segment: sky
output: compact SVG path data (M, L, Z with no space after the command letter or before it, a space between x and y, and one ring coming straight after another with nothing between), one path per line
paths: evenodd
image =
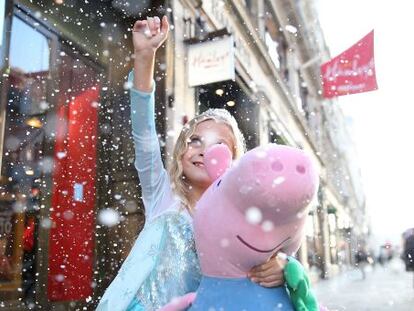
M332 58L351 46L373 29L375 33L374 44L377 81L379 89L377 91L339 97L338 102L347 118L350 133L355 144L366 198L373 236L371 242L376 246L386 240L399 244L402 231L414 226L414 203L412 197L414 193L414 137L414 107L411 92L414 88L413 79L414 66L413 62L414 52L413 34L414 24L412 17L414 10L414 1L406 0L383 1L365 0L315 0L321 24Z

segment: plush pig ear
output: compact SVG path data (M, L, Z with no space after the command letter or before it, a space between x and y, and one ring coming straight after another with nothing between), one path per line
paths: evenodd
M232 156L231 152L228 147L224 144L216 144L211 147L205 152L204 159L204 165L206 169L209 176L213 181L220 177L231 165L232 160Z

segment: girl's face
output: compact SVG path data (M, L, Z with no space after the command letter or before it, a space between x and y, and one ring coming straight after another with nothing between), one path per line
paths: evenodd
M183 173L186 178L189 185L193 187L202 188L206 188L212 183L204 167L204 152L210 147L215 144L223 143L227 145L230 150L234 150L235 144L235 138L229 126L223 123L217 122L214 120L207 120L197 124L195 131L188 141L187 140L188 147L182 158Z

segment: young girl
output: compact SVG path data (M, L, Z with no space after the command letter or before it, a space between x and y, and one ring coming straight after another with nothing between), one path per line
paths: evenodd
M171 168L168 174L163 165L154 120L154 91L155 85L152 78L154 68L155 52L167 38L169 25L165 15L161 22L159 18L149 18L145 21L136 21L133 30L133 40L135 57L134 70L129 76L129 80L134 82L130 92L131 108L132 132L135 148L135 166L138 172L142 190L142 196L145 208L146 223L118 274L106 291L99 304L97 310L156 310L176 297L196 290L200 280L200 270L193 238L191 215L198 200L211 183L203 164L203 154L206 149L214 144L225 143L233 152L233 158L237 158L245 152L244 139L234 118L225 109L211 109L191 120L182 130L175 146ZM274 258L260 266L253 268L249 275L253 281L267 287L277 286L283 284L283 270L280 263Z

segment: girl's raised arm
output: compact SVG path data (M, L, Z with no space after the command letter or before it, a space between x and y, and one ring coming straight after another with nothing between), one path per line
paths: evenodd
M166 39L168 35L169 24L165 15L162 20L162 26L159 17L149 18L145 21L137 21L134 26L133 31L134 57L134 69L129 77L129 81L133 83L130 91L131 109L132 134L135 147L135 166L138 172L141 186L146 218L148 220L151 218L152 214L164 191L162 191L168 178L162 162L160 148L156 131L155 122L154 93L155 86L153 80L155 56L156 51Z

